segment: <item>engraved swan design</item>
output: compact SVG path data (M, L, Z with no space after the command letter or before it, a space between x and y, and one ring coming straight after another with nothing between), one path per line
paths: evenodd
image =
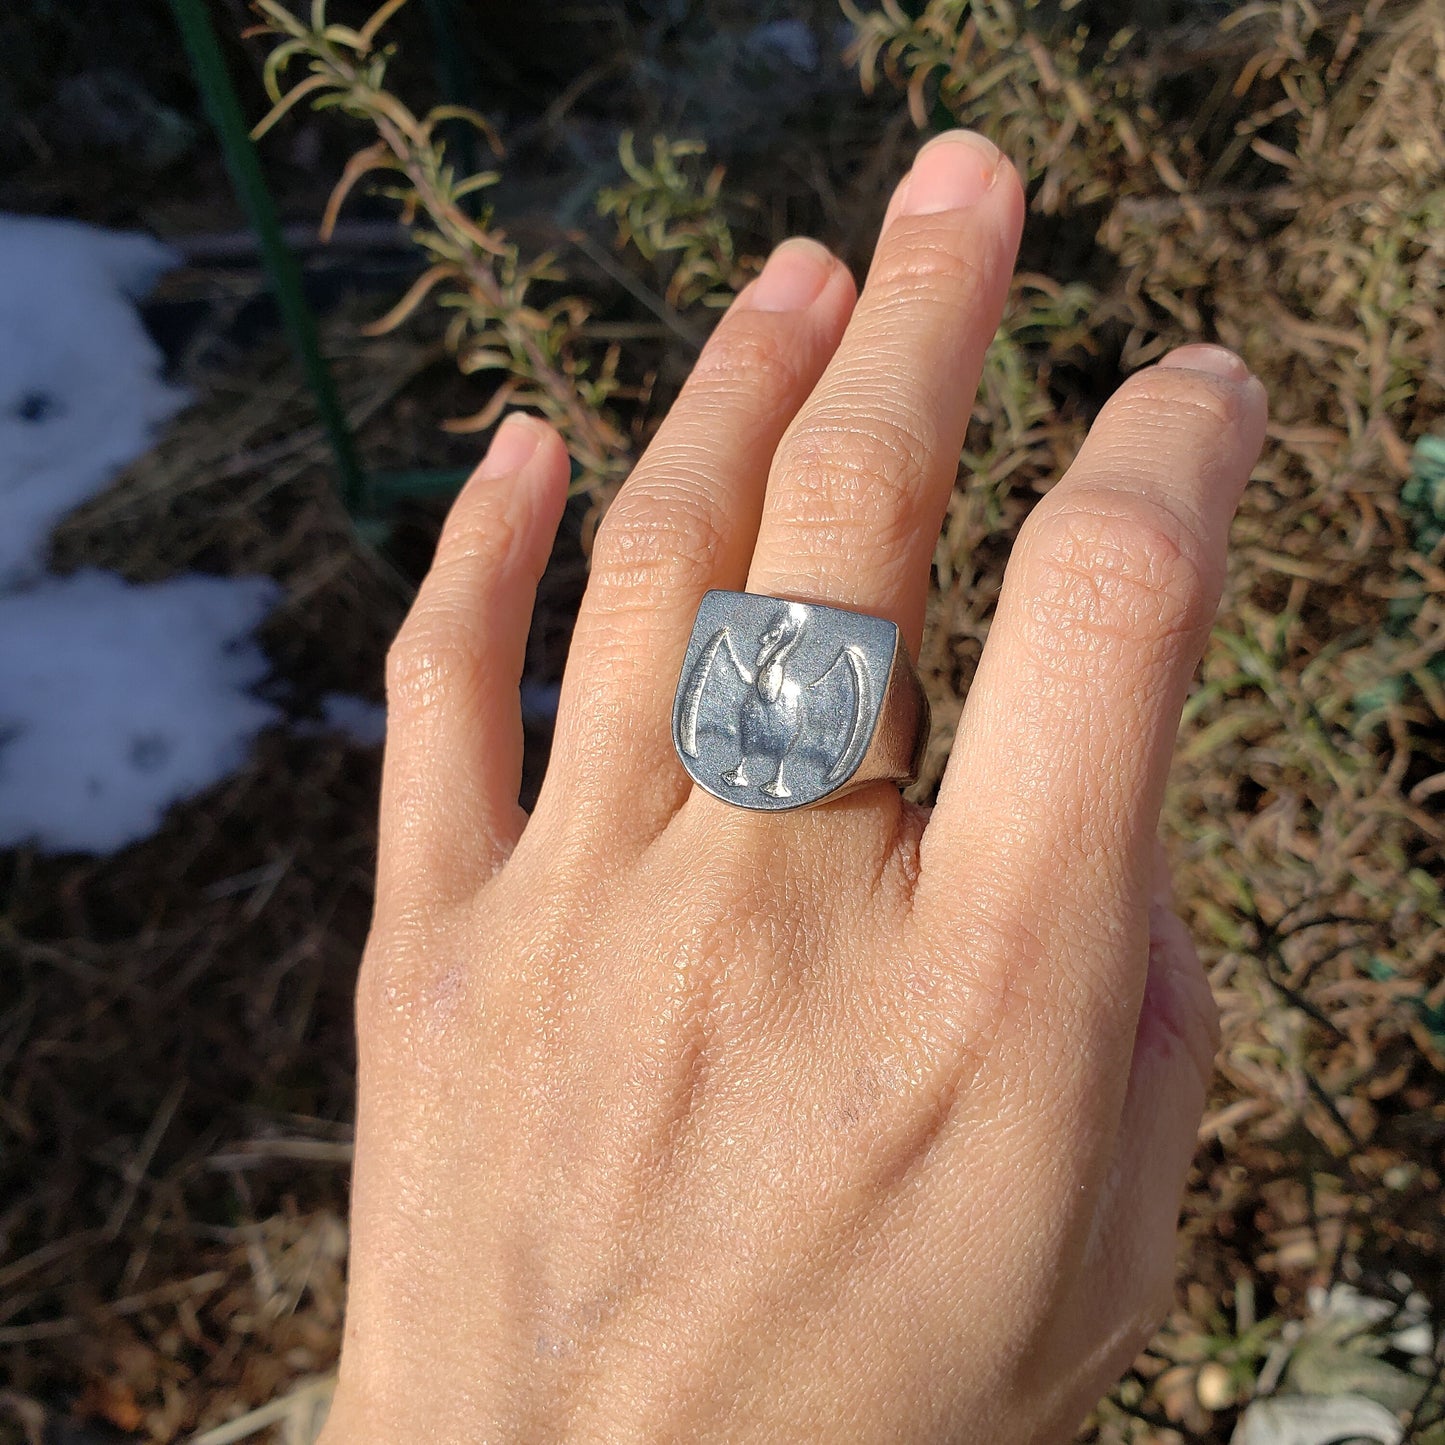
M734 790L755 787L767 797L781 800L794 796L784 772L803 744L816 755L823 737L833 737L823 764L829 784L854 771L866 736L865 720L871 715L867 668L861 651L853 645L842 646L831 667L811 682L800 682L788 669L789 660L805 636L809 608L789 603L761 634L752 667L738 659L728 627L720 627L709 640L689 678L682 715L681 744L686 755L697 757L697 733L704 711L709 725L736 739L739 755L736 765L721 773L721 782Z
M737 767L723 774L723 781L733 787L750 787L756 781L748 776L748 762L759 757L772 764L772 778L757 783L763 793L780 799L792 796L783 778L783 765L805 727L807 708L803 687L785 675L786 663L802 638L802 624L790 608L762 634L750 688L742 704L739 720L740 759Z

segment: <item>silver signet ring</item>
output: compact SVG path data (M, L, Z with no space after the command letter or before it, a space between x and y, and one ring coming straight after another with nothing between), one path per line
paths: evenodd
M702 599L682 666L673 713L673 741L684 768L699 786L728 803L755 810L778 811L808 807L883 778L905 786L916 779L928 732L929 705L895 623L874 616L752 593L712 590Z

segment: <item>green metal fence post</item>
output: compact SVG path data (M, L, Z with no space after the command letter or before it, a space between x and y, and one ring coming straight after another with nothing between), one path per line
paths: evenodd
M368 502L366 480L323 353L315 318L304 296L300 269L285 240L238 97L227 70L224 58L205 0L169 0L238 198L258 237L264 264L332 450L345 505L355 517Z

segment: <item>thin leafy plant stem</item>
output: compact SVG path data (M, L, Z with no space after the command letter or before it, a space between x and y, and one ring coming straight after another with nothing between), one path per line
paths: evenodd
M530 328L508 324L506 317L520 298L509 297L494 271L473 253L465 251L459 264L467 281L501 319L509 344L523 353L527 372L560 412L580 465L586 471L604 477L616 468L616 454L626 448L624 439L579 398L570 379L550 363ZM476 227L455 202L441 194L428 166L424 165L397 125L379 113L373 123L415 190L419 203L439 228L465 238Z
M487 208L471 217L460 202L497 182L495 171L457 176L435 131L441 124L465 120L502 153L488 120L465 106L445 103L419 117L384 87L388 50L375 49L376 33L406 0L388 0L360 30L326 22L324 0L313 3L308 26L276 0L255 0L264 22L259 31L279 38L266 63L265 76L273 107L252 132L258 138L303 99L317 109L336 108L371 125L378 139L352 157L333 191L321 229L328 234L349 191L369 172L392 171L405 182L386 192L401 203L407 223L426 217L413 237L432 262L398 303L367 331L377 335L399 325L439 285L451 283L436 299L457 313L447 333L462 370L504 373L488 404L473 416L446 424L451 431L473 431L492 426L509 403L534 407L559 428L571 449L582 489L602 488L626 471L630 461L627 440L605 409L615 389L616 349L610 348L595 371L577 347L586 304L568 296L542 310L528 303L526 292L534 282L560 279L549 253L524 263L518 251L492 223ZM280 75L298 56L308 58L310 74L283 93Z

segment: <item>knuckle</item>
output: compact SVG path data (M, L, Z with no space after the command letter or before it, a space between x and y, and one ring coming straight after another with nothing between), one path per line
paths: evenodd
M421 708L431 703L450 680L474 665L480 632L504 601L498 583L518 543L514 523L494 512L472 512L449 521L438 544L435 559L415 603L387 652L385 675L388 703L392 709Z
M1105 497L1078 496L1066 505L1034 513L1023 536L1026 640L1034 651L1064 669L1088 669L1111 655L1183 648L1194 643L1212 622L1218 584L1206 575L1197 557L1197 545L1178 520L1160 505L1141 496L1110 493Z
M794 329L777 326L778 314L748 311L728 317L716 329L699 356L683 389L690 401L715 396L720 403L753 407L760 399L767 407L802 390L804 379L799 371L801 352Z
M515 521L503 508L488 506L465 507L457 506L447 521L438 542L432 568L433 573L464 569L470 575L486 576L501 568L518 549L520 539Z
M385 679L388 708L393 714L423 711L433 705L459 676L464 676L474 663L473 650L458 627L438 627L434 622L413 620L404 624L387 653Z
M960 249L956 233L936 234L931 229L923 234L902 235L895 247L885 249L868 286L877 302L904 301L914 303L921 297L945 297L951 305L966 304L984 286L985 274L979 258Z
M874 415L865 426L833 425L824 417L792 430L776 456L775 469L786 490L788 508L784 521L820 539L809 550L828 544L834 536L865 532L874 548L893 552L911 531L924 481L926 446L913 429L897 416Z
M445 946L446 925L440 928L435 908L424 918L416 913L389 918L384 930L375 930L364 952L357 978L355 1009L361 1039L390 1040L400 1036L415 1044L432 1042L452 1024L474 984L470 970L458 964L454 952Z
M690 479L684 467L672 466L668 479L636 479L621 491L601 523L594 540L589 588L593 604L608 610L635 610L671 596L684 580L711 570L724 543L723 520L702 481Z
M405 1010L401 981L408 973L407 960L418 956L405 936L383 940L378 930L374 929L363 952L357 975L354 1003L357 1021L363 1037L375 1034Z

